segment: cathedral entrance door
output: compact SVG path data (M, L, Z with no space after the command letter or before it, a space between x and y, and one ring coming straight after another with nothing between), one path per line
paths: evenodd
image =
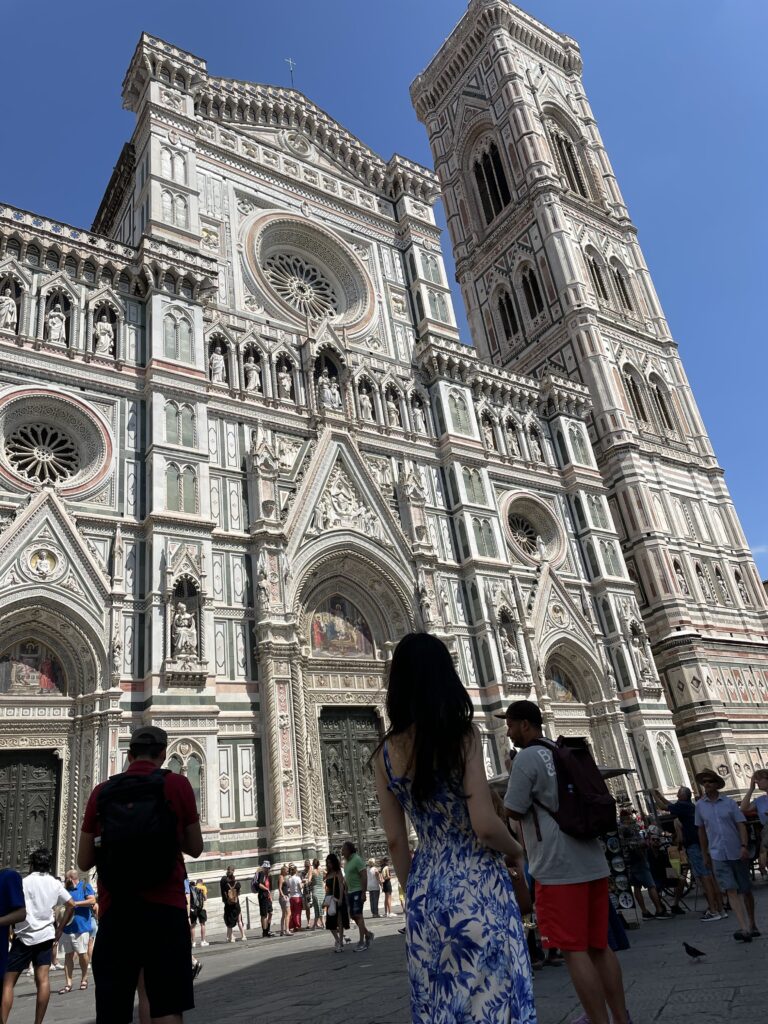
M351 838L363 857L380 857L388 854L386 840L380 821L373 766L368 762L380 738L379 718L373 710L357 708L341 709L334 708L322 710L319 723L328 830L331 851L338 853L344 841Z
M9 751L0 753L0 865L13 868L23 874L27 873L29 854L38 847L45 846L55 855L60 779L60 762L52 752Z

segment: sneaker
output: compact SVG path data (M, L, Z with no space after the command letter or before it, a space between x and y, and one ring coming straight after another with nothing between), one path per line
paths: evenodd
M645 920L652 920L654 919L654 915L646 911L642 913L642 919ZM576 1024L576 1022L573 1023Z
M684 915L685 911L678 905L672 905L669 910L670 914L675 915Z
M248 941L247 937L248 936L244 934L242 937L241 941L244 943Z
M355 947L354 951L365 951L369 948L365 941L358 943Z
M729 914L725 909L720 912L720 915L722 919L727 919L729 916Z
M701 916L700 920L704 922L709 922L714 921L721 920L722 915L718 913L708 910Z
M406 934L406 928L404 927L399 929L398 928L398 933L404 935Z
M192 944L192 948L196 948L198 945L197 941L193 941Z
M200 945L201 949L203 947L207 947L211 944L207 941L201 941L199 945Z
M193 964L192 973L193 982L199 974L203 967L202 962L198 960Z
M761 933L757 928L753 928L752 930L751 928L750 934L752 938L756 938L761 937Z
M749 943L752 941L752 936L750 932L741 930L737 930L733 935L734 940Z

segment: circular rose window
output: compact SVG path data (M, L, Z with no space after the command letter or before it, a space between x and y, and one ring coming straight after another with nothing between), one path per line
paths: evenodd
M73 440L62 429L43 423L29 423L18 428L10 435L5 445L5 451L8 462L22 476L31 481L43 484L60 482L73 476L77 473L80 463L79 453Z
M246 263L252 281L260 295L271 301L276 311L291 320L306 323L307 319L318 321L329 316L338 324L353 330L365 328L375 311L375 298L372 285L358 258L342 239L303 217L284 213L269 213L258 216L247 231L244 248Z
M34 387L15 389L0 397L0 475L27 491L44 486L55 486L61 493L71 497L84 497L100 486L111 470L114 447L110 432L99 415L80 399L71 395Z
M511 547L521 556L521 561L534 562L543 558L551 562L561 562L565 554L565 540L564 535L553 513L545 503L532 495L521 494L508 497L505 510L506 534Z

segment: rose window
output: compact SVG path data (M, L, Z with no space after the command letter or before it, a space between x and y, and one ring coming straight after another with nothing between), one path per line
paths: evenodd
M42 484L57 483L68 479L76 474L80 467L80 459L78 449L74 441L64 432L58 428L44 423L27 423L16 429L6 440L5 449L6 457L16 471L28 480Z
M537 535L536 531L530 522L523 516L517 513L511 513L508 519L510 532L515 543L525 552L532 554L536 551L536 539Z
M278 253L268 257L264 263L263 268L265 275L279 297L298 312L313 319L319 319L326 316L336 316L339 312L339 300L331 284L319 269L300 256L283 253Z

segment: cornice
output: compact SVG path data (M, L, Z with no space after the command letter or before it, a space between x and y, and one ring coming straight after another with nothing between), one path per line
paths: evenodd
M569 74L579 75L583 69L579 47L575 40L550 28L506 0L471 0L468 10L427 67L411 84L410 93L417 115L422 122L445 102L456 82L483 48L489 35L499 30L506 30L515 42L533 53L537 58L547 60Z

